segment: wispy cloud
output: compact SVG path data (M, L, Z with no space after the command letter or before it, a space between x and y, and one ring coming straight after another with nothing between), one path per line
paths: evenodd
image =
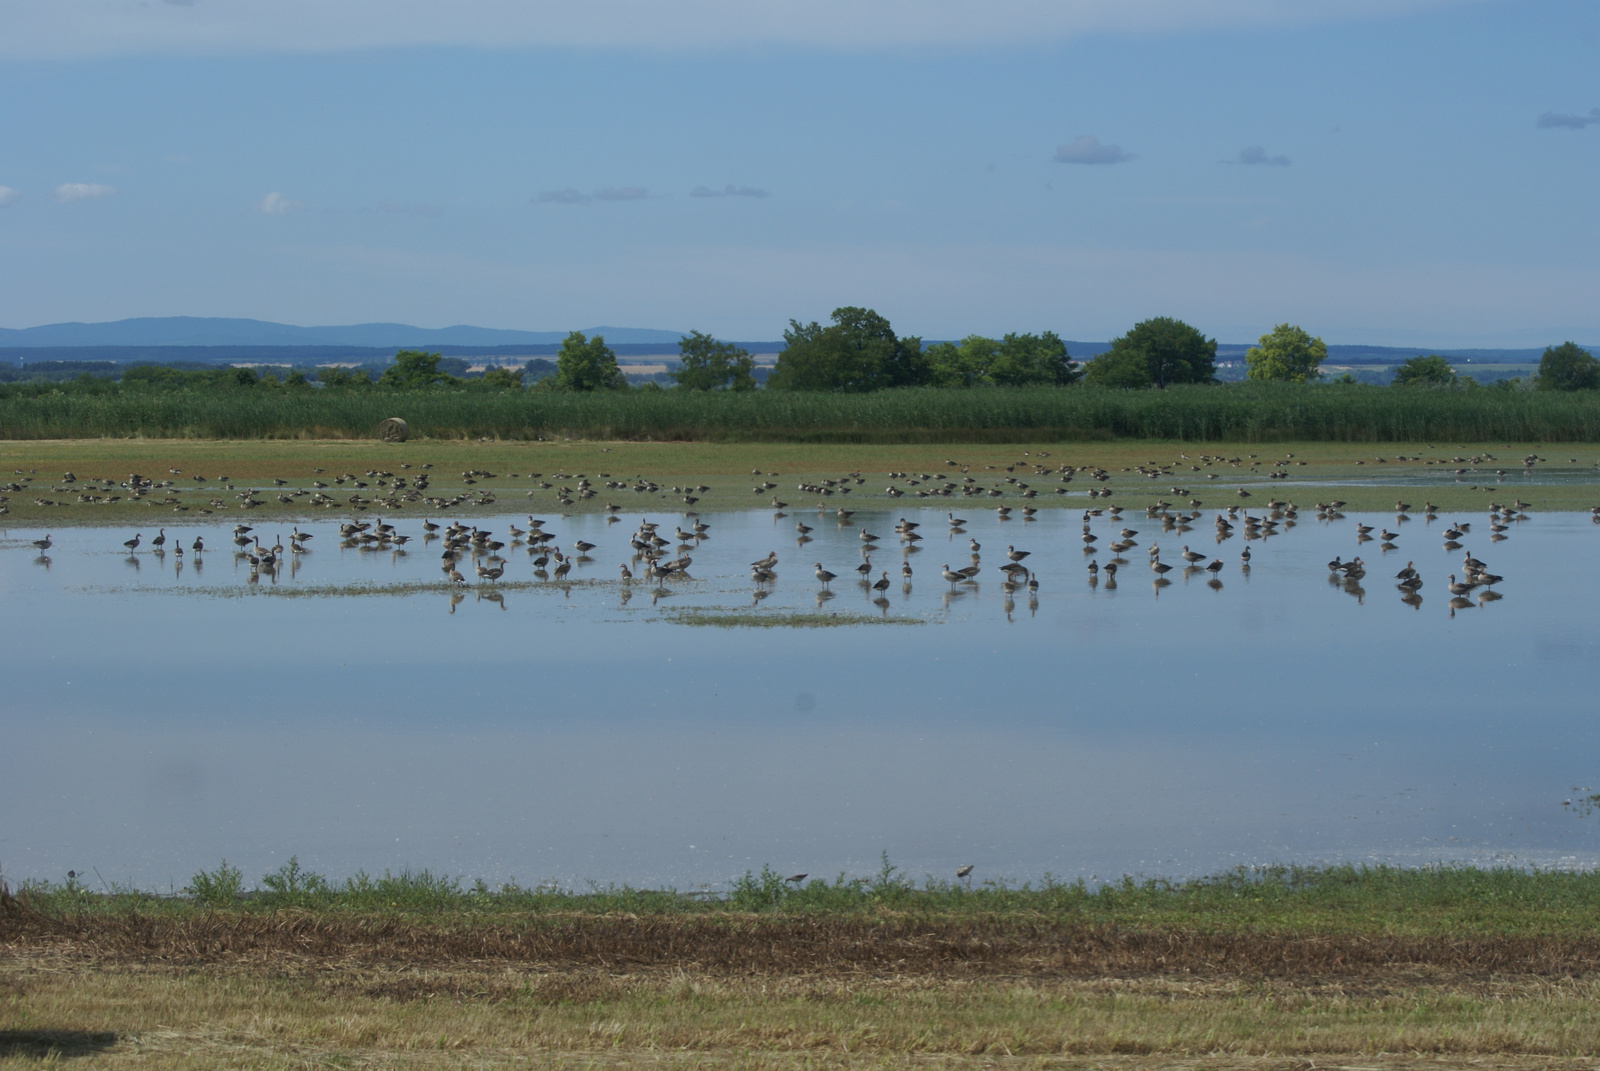
M1235 159L1222 162L1253 166L1263 166L1286 167L1291 165L1291 159L1285 155L1270 155L1260 146L1248 146L1239 150Z
M408 204L384 202L379 202L379 211L390 214L403 214L418 215L432 218L441 216L444 212L439 206L428 204Z
M269 193L253 206L253 211L258 214L273 216L282 216L305 208L304 202L288 199L277 190Z
M574 188L569 187L561 190L541 191L536 198L536 203L545 204L561 204L570 205L587 203L589 198L578 190Z
M0 186L0 207L10 204L21 196L20 191L7 186Z
M1600 124L1600 108L1594 108L1586 115L1576 115L1547 112L1539 116L1535 127L1543 129L1582 129L1591 125Z
M705 186L698 186L690 191L690 196L699 198L736 197L764 198L768 196L768 191L762 188L729 184L720 189L716 189Z
M84 200L110 197L118 192L116 188L111 186L91 183L66 183L55 187L54 195L57 202L65 204Z
M1134 154L1126 152L1118 145L1101 143L1095 135L1078 135L1071 144L1057 146L1053 159L1057 162L1075 164L1098 165L1115 164L1134 159Z
M631 186L627 187L609 187L596 191L594 198L601 201L624 201L644 199L648 197L648 190L642 187Z

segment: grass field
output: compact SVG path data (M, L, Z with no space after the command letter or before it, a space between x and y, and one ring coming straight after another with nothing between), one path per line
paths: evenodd
M844 1067L1578 1067L1600 1047L1600 939L1592 927L1600 876L1460 869L1267 871L1173 885L1157 882L1016 889L936 883L916 888L887 871L874 880L793 885L755 874L718 902L622 889L589 894L465 889L424 875L332 888L301 877L242 904L218 906L92 894L75 883L31 890L0 907L0 1068L69 1060L87 1067Z
M850 444L431 441L388 444L339 440L242 441L83 439L0 442L0 472L21 490L0 491L9 524L48 527L101 523L141 526L234 517L245 511L238 496L246 487L259 489L254 517L286 519L376 511L396 516L440 514L440 507L385 495L369 472L430 476L429 498L467 496L449 512L594 512L613 502L630 512L670 513L767 507L777 498L794 511L818 506L896 509L928 507L965 513L999 505L1076 508L1115 502L1137 510L1163 499L1185 509L1192 498L1210 511L1234 504L1261 506L1274 495L1307 507L1336 496L1352 510L1390 510L1398 498L1417 505L1430 500L1445 511L1476 511L1520 496L1538 509L1588 509L1600 502L1600 445L1545 445L1519 442L1400 444L1287 443L1265 448L1208 451L1172 442L1127 440L1105 443L934 446ZM131 473L171 484L134 499L125 486ZM596 497L561 503L558 489L575 487L581 474L593 483ZM962 487L969 475L979 495L917 496L948 481ZM823 494L798 489L855 473L860 476ZM332 506L311 506L314 480L327 484ZM345 472L361 479L364 489L333 481ZM1113 497L1090 502L1089 488L1110 489ZM1532 454L1544 459L1525 477L1523 459ZM652 491L634 491L640 476L658 482ZM1421 477L1451 482L1425 487L1406 484ZM475 504L486 490L496 500L487 508ZM1069 483L1060 482L1062 465L1075 469ZM1241 485L1252 491L1249 501L1236 496ZM91 488L94 477L112 482Z

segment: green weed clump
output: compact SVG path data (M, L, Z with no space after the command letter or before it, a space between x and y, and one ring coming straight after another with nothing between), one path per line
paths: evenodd
M106 437L255 439L274 438L373 438L377 424L391 415L406 418L414 436L439 438L834 442L838 443L1070 441L1132 438L1204 442L1600 441L1600 392L1395 389L1339 384L1249 383L1175 386L1162 390L1114 390L1087 386L971 389L911 388L862 394L762 391L489 392L447 389L399 392L336 389L281 391L180 390L161 392L121 389L90 392L0 386L0 438L27 439Z

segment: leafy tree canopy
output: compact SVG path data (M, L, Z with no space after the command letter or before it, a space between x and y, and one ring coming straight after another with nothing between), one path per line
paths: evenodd
M603 336L597 335L588 340L582 332L574 331L565 338L557 357L557 371L551 383L556 390L587 391L618 389L626 387L626 379L617 362L615 354L604 342Z
M1444 357L1433 355L1412 357L1396 369L1391 386L1447 386L1456 384L1458 380L1457 373Z
M943 387L1062 385L1076 381L1080 374L1078 366L1068 358L1065 344L1051 331L1039 335L1010 333L999 341L974 334L957 343L937 343L926 350L930 383Z
M483 387L489 390L521 390L523 386L523 371L519 369L512 369L504 367L494 367L486 370L480 380Z
M1318 367L1327 357L1326 346L1320 338L1314 338L1298 326L1285 323L1276 326L1270 333L1260 336L1258 345L1246 351L1247 377L1253 380L1300 382L1320 378Z
M1569 391L1600 388L1600 362L1590 353L1569 340L1559 346L1547 348L1542 357L1535 384L1536 389Z
M784 332L785 346L767 383L770 389L859 392L926 383L929 368L919 338L897 338L887 320L870 309L844 307L833 310L832 325L825 328L814 321L807 326L791 320L789 329Z
M692 331L679 339L681 367L670 375L681 389L706 390L726 389L741 391L754 389L757 385L753 374L754 359L747 351L697 331Z
M416 350L401 350L395 354L395 361L379 377L378 386L390 389L405 390L456 384L458 380L441 369L442 354Z
M324 367L317 369L316 378L326 388L351 388L372 386L372 380L365 369L357 368Z
M1114 387L1164 386L1174 383L1215 383L1215 357L1217 343L1183 321L1168 317L1157 317L1137 324L1124 335L1112 340L1111 349L1087 364L1086 377L1091 382Z

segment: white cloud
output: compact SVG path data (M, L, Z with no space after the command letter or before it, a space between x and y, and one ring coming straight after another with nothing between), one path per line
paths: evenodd
M1076 164L1097 165L1115 164L1133 159L1134 155L1126 152L1118 145L1101 143L1095 135L1078 135L1071 144L1058 146L1053 157L1056 162Z
M1590 125L1600 124L1600 108L1594 108L1586 115L1575 115L1546 112L1539 116L1536 122L1537 127L1543 129L1583 129Z
M21 196L20 191L7 186L0 186L0 207L10 204Z
M66 183L55 187L54 196L57 202L65 204L84 200L110 197L118 192L115 187L92 183Z
M716 189L705 186L698 186L690 191L690 196L699 198L737 197L764 198L768 196L768 191L762 188L729 184L720 189Z
M286 215L304 208L304 203L286 198L278 190L269 193L260 201L253 206L252 211L258 214L273 216Z
M6 0L6 32L0 39L0 55L21 59L93 54L303 52L423 45L468 45L489 48L567 46L697 50L760 43L798 44L840 49L938 45L977 46L1058 40L1092 33L1167 32L1240 26L1294 25L1393 17L1424 9L1459 7L1482 0L973 0L762 0L682 0L669 4L654 0L460 0L446 5L433 0L279 0L212 0L191 4L128 3L124 0Z
M541 191L535 200L537 204L585 204L590 199L579 190L569 187L561 190Z
M1241 149L1234 160L1224 163L1235 163L1251 166L1269 166L1286 167L1291 165L1290 158L1284 155L1269 156L1262 146L1248 146Z

